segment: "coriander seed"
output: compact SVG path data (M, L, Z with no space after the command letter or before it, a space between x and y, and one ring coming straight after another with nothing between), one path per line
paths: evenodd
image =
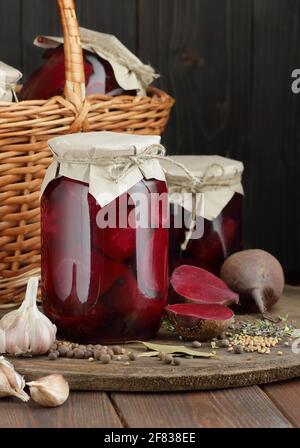
M64 345L61 345L58 349L58 351L61 357L65 357L66 355L68 350L67 349Z
M114 346L113 345L112 350L115 355L120 355L122 354L122 350L120 346Z
M128 355L129 360L132 361L136 361L137 357L136 356L133 352L130 352Z
M78 348L74 350L74 355L75 359L83 359L84 357L84 351Z
M169 354L166 354L166 355L163 360L164 364L168 364L168 365L172 363L173 359L173 356Z
M244 349L242 345L236 345L234 348L234 353L237 354L242 354L244 351Z
M230 346L230 344L229 340L224 338L224 339L221 340L219 344L220 346L221 347L226 348Z
M102 363L103 364L109 364L111 360L110 355L106 354L102 354L100 358L100 360Z

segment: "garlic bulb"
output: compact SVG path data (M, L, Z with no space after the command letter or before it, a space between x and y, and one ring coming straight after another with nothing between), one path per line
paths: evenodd
M5 333L4 331L0 329L0 354L1 354L6 352L6 338Z
M62 375L58 374L54 374L39 379L35 381L27 383L30 389L31 398L36 402L42 406L47 407L56 407L61 405L68 399L69 395L69 386L67 382Z
M6 341L6 353L17 355L26 355L24 354L41 355L47 353L54 342L56 338L56 328L46 316L40 312L37 306L36 300L38 288L38 278L32 276L28 282L25 298L20 308L5 315L0 322L0 330L5 331Z
M0 397L14 396L20 399L25 402L29 401L29 396L24 391L25 383L24 379L20 374L16 372L12 364L3 357L0 357Z

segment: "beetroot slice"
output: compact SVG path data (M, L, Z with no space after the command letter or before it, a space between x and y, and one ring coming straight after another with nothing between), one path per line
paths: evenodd
M227 285L222 280L211 273L201 268L188 265L182 265L175 269L171 277L171 284L178 297L179 302L189 302L201 304L213 304L226 305L237 304L239 300L238 294L229 289Z
M196 339L202 341L208 341L221 335L232 324L234 317L233 311L222 305L184 304L180 304L170 305L166 307L166 313L169 320L175 328L179 335L187 339L192 340Z

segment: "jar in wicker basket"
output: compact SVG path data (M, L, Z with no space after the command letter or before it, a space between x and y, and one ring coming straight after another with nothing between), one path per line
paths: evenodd
M63 96L56 96L46 100L34 100L15 103L0 102L0 149L1 161L0 184L0 212L1 216L0 233L0 308L10 307L23 299L26 284L29 277L40 274L40 187L46 170L52 160L47 142L49 138L74 132L111 131L155 135L160 135L166 127L174 101L170 96L156 88L149 88L146 96L135 96L123 95L115 97L100 95L85 96L85 83L83 59L78 21L76 16L74 0L57 0L64 34L64 43L66 82Z

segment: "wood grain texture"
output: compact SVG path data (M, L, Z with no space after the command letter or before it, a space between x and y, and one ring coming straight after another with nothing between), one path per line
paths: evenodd
M53 36L61 35L61 29L58 11L56 5L56 1L50 0L26 0L26 8L23 4L22 13L21 31L22 35L22 49L23 67L24 79L27 79L34 69L41 65L43 50L38 48L33 45L34 38L38 35L55 35Z
M182 358L180 366L165 365L156 358L143 357L127 366L125 362L115 361L107 365L96 362L89 363L85 360L77 360L61 358L54 362L44 357L28 358L13 358L12 361L18 371L26 377L27 381L59 371L69 382L72 389L79 390L124 391L141 391L148 392L201 390L218 389L268 383L291 378L300 377L300 356L293 353L290 347L281 342L269 355L251 354L244 353L240 355L230 353L225 349L219 349L216 359L193 358L193 359ZM296 327L300 328L299 288L288 288L284 297L274 309L274 315L288 315ZM182 344L174 334L162 331L153 342L176 345ZM138 354L145 351L140 344L125 344L125 349L136 352ZM203 344L201 351L211 352L211 348L209 344ZM282 351L284 355L278 356L277 351Z
M228 124L226 134L226 140L221 144L226 156L244 161L247 175L247 164L249 156L249 145L250 135L252 99L252 65L253 61L252 46L253 31L252 26L253 4L253 0L244 0L241 2L238 0L232 0L228 2L226 21L228 31L228 49L227 53L228 65L226 89L228 90L229 105L228 106ZM247 180L247 176L243 177Z
M176 97L177 103L164 140L170 153L185 154L208 154L217 153L237 158L245 163L245 218L246 246L263 248L270 251L279 258L290 278L299 282L300 266L300 210L295 204L300 204L300 191L297 187L300 174L299 152L300 110L300 96L291 93L291 71L300 67L300 2L296 0L267 0L168 0L77 0L80 23L84 26L115 34L145 62L150 62L162 74L158 84ZM0 59L24 70L25 78L41 61L42 51L32 46L32 39L39 33L58 34L59 23L54 0L26 0L26 4L21 0L0 0Z
M291 92L291 71L300 66L300 55L299 44L300 34L299 19L300 5L297 0L292 0L288 5L282 0L253 0L253 41L252 102L250 144L250 151L247 158L245 218L248 240L252 246L264 248L278 257L288 271L299 268L300 228L300 209L292 204L299 204L299 189L295 187L298 182L300 171L298 138L300 125L299 118L299 97Z
M112 400L126 426L133 428L143 427L168 428L198 428L285 428L291 426L289 422L261 390L257 387L246 387L238 390L234 389L223 391L177 394L112 394Z
M122 424L112 405L110 400L107 395L103 393L81 392L72 392L68 401L62 406L58 408L43 408L32 401L25 404L14 399L1 399L0 408L0 428L121 428Z
M136 52L137 38L136 32L137 28L137 0L87 0L77 0L76 4L80 26L92 29L96 31L112 34L119 38L123 44L127 46L131 51Z
M22 40L21 29L21 0L1 0L0 5L0 16L1 20L0 33L0 60L19 69L22 69L22 51L21 44Z
M26 0L26 8L18 9L20 1L7 2L11 14L11 20L15 20L15 24L12 30L17 29L20 35L21 46L20 50L23 63L22 67L25 79L26 79L33 69L40 65L42 61L41 58L43 51L32 44L35 37L40 34L45 35L61 35L61 29L55 1L51 0ZM126 3L121 0L104 1L90 0L87 2L83 0L76 0L76 7L80 25L92 29L117 35L132 51L136 51L136 0L127 0ZM8 37L13 33L5 28L7 35ZM5 8L5 16L8 15L8 6ZM0 61L2 58L1 45L0 47ZM11 52L13 45L13 41L9 46ZM8 60L4 57L7 53L3 52L3 59ZM5 39L3 34L2 45Z
M203 153L226 152L222 143L227 124L229 101L227 86L228 62L228 32L226 20L227 12L227 2L222 0L190 0L186 2L179 0L159 0L145 1L141 0L139 4L139 52L142 59L146 62L150 62L158 71L161 75L158 85L176 97L176 107L173 113L171 124L166 133L164 140L170 153Z
M274 403L281 412L292 422L295 427L300 428L300 380L294 380L288 382L272 384L263 386L264 391Z

